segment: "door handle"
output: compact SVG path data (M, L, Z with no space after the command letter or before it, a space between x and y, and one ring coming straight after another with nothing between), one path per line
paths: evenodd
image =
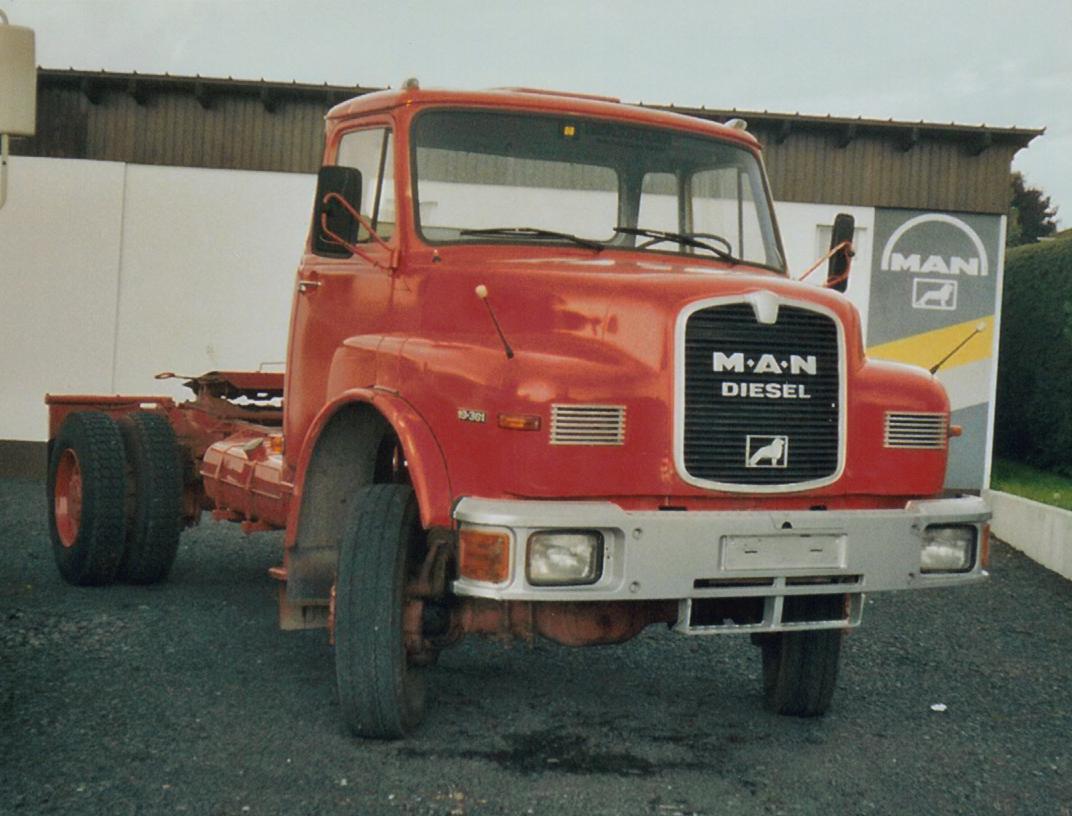
M321 286L321 282L317 280L300 280L298 283L298 289L300 293L306 293L313 291Z

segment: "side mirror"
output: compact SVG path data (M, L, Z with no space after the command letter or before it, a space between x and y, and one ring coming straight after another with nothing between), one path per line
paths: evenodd
M349 257L352 252L329 237L321 228L322 216L326 216L327 226L331 232L343 238L350 244L356 244L359 236L359 222L334 197L325 204L325 199L333 193L352 205L355 212L360 210L362 186L362 175L356 168L341 166L322 166L319 171L312 225L313 250L316 254L334 257Z
M829 257L826 286L842 292L846 291L851 264L851 260L854 254L852 243L855 226L854 216L840 212L835 218L832 230L830 249L833 254Z

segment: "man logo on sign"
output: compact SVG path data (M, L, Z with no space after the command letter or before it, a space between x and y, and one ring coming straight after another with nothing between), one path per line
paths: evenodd
M927 213L910 219L895 230L886 243L881 256L880 267L883 271L917 274L938 274L954 276L987 277L989 273L987 252L979 235L963 220L944 213ZM905 236L921 227L935 224L943 225L954 230L953 235L958 235L963 254L940 254L929 252L916 245L921 236L925 239L928 229L918 231L909 238Z
M956 309L957 295L957 281L922 278L914 278L913 285L912 306L917 309L933 309L950 311Z

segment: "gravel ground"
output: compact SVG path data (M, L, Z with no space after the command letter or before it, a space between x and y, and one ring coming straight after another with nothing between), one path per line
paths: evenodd
M682 638L655 627L626 646L581 650L545 643L509 648L472 638L444 655L434 673L430 716L416 737L394 744L360 742L345 736L338 721L331 650L322 631L286 633L276 630L274 587L265 571L281 557L279 534L241 535L233 525L206 524L185 534L172 579L160 587L71 588L58 578L49 548L42 486L39 482L4 480L0 490L0 813L376 814L1037 814L1072 815L1072 586L999 542L994 546L991 582L976 587L874 596L867 603L863 627L847 638L834 708L821 720L803 721L766 714L759 699L759 653L743 638Z

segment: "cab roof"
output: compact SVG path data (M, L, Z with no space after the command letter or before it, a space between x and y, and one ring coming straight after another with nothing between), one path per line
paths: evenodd
M626 121L630 123L693 132L740 143L754 150L761 148L755 137L743 130L690 116L620 103L616 98L525 88L508 88L473 91L426 89L405 87L375 92L353 98L331 108L326 117L329 122L336 122L363 115L404 107L442 107L510 109L546 113L556 113Z

